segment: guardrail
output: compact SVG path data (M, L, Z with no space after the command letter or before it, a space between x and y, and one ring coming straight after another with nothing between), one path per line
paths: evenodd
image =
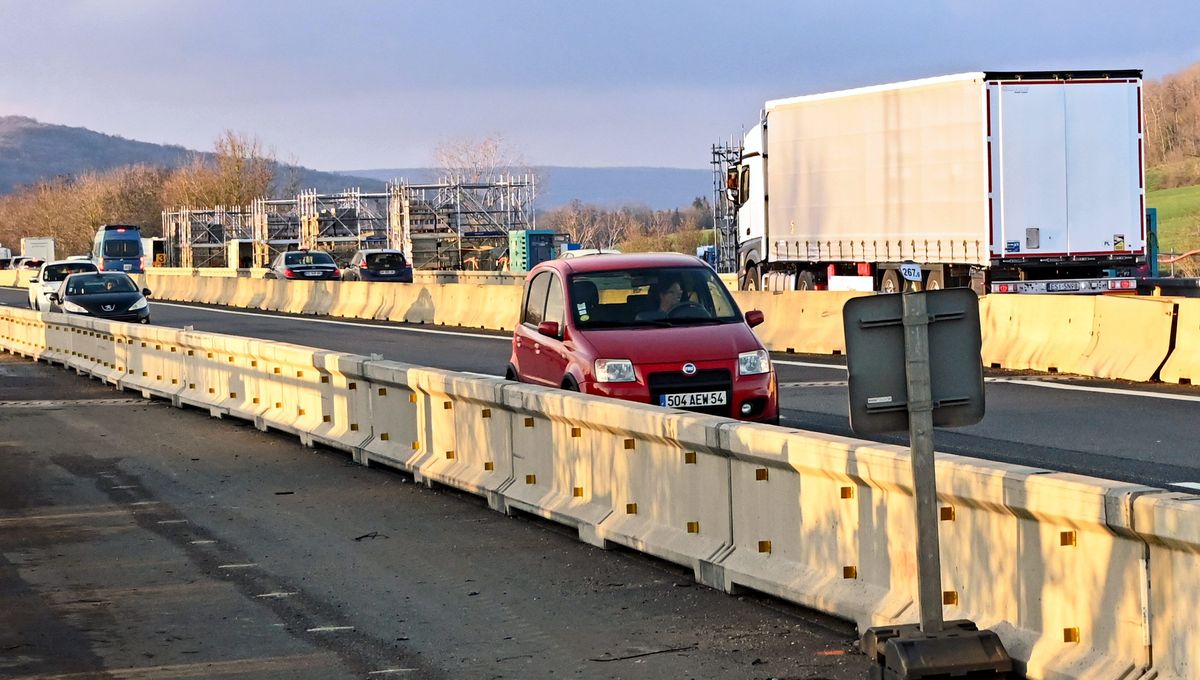
M323 444L349 453L356 462L393 465L430 485L435 482L484 496L495 510L533 513L576 528L582 541L623 545L691 568L699 582L729 592L748 587L855 621L861 627L913 621L916 617L913 506L907 450L897 447L754 424L275 342L10 309L0 310L0 342L8 351L61 364L118 386L297 435L306 445ZM1195 647L1190 638L1200 619L1193 600L1200 569L1200 505L1195 498L1140 486L941 454L937 460L945 614L994 628L1030 679L1194 679Z
M1146 382L1157 379L1178 383L1200 382L1200 300L1172 297L995 295L981 299L981 322L983 326L982 363L995 368L1070 373L1095 377ZM251 308L272 311L455 326L505 331L512 330L518 320L523 288L486 282L493 272L436 272L445 282L402 284L390 283L284 281L238 276L189 276L154 268L141 278L158 299ZM763 309L767 321L754 331L771 351L816 354L843 354L845 350L841 311L845 301L863 293L796 292L734 292L734 297L743 309ZM0 285L27 285L29 273L0 271ZM255 270L225 270L236 274Z

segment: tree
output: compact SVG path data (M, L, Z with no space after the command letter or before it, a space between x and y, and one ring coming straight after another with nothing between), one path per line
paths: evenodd
M163 189L163 204L170 207L210 208L218 206L247 206L255 199L267 196L275 176L278 165L273 155L264 150L259 140L227 130L214 144L214 152L210 155L195 154L190 163L173 173Z

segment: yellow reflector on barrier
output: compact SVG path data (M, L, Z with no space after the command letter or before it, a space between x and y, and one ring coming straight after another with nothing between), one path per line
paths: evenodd
M943 591L943 606L957 606L959 603L959 597L957 591Z
M687 532L691 534L698 534L700 531L700 527L699 522L691 521L687 523Z
M756 481L769 481L769 470L766 468L757 468L755 471L755 477Z
M857 579L857 570L856 566L843 566L843 579Z
M768 554L772 552L772 545L770 540L759 540L758 543L758 552Z

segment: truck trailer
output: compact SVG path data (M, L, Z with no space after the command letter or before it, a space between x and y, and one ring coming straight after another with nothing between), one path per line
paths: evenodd
M25 237L21 239L21 257L40 259L47 262L55 260L55 248L54 239L50 237Z
M757 124L745 134L738 166L729 168L725 186L737 209L739 285L745 289L899 291L901 263L921 264L925 289L970 286L978 292L1095 293L1136 289L1136 276L1146 263L1145 199L1140 70L1043 72L975 72L768 101Z

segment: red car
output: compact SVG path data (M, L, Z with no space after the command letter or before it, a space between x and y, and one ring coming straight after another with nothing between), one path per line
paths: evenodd
M546 261L535 267L527 276L520 324L514 329L508 379L759 422L778 422L777 384L769 355L750 328L763 322L761 311L741 312L716 273L699 258L678 254L645 254L637 255L603 255Z

